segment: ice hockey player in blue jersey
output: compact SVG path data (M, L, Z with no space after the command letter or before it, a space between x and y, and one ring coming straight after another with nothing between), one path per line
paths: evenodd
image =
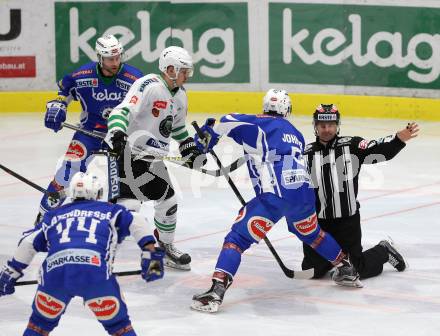
M124 54L123 45L112 35L106 35L97 39L95 49L99 62L90 62L80 67L71 73L65 76L57 83L59 88L58 97L48 102L44 121L46 127L57 132L62 128L62 123L66 120L67 106L73 100L79 101L82 109L80 120L80 125L84 130L100 132L105 135L107 131L107 118L113 108L122 102L131 85L139 78L143 76L142 72L134 67L122 62ZM85 171L86 161L93 152L97 151L103 147L102 140L77 132L73 136L61 165L57 169L55 176L47 188L52 194L43 197L40 204L40 214L37 218L37 222L45 212L62 204L64 200L61 191L61 198L57 197L59 192L68 186L70 180L74 173L80 171Z
M191 309L208 312L216 312L222 302L225 292L231 284L240 264L242 253L250 247L252 243L258 243L281 218L286 217L288 230L313 248L336 267L333 278L337 284L355 287L360 287L359 276L336 241L319 227L315 210L315 198L303 157L304 139L301 133L286 119L291 113L291 101L286 91L270 89L263 99L263 115L230 114L222 117L219 124L212 128L212 120L208 119L201 130L207 135L203 141L196 135L195 140L199 147L206 152L216 144L220 136L226 135L242 146L246 157L248 170L256 195L240 211L230 231L225 238L212 278L212 287L205 293L194 295Z
M89 307L99 321L110 335L131 336L136 335L131 325L125 302L122 298L118 283L112 272L112 266L118 244L131 234L141 249L141 277L148 282L162 278L164 273L163 264L164 250L155 247L155 238L147 233L147 224L142 216L132 213L120 205L99 201L103 188L96 175L79 172L74 175L69 188L72 202L50 211L45 214L42 221L32 230L25 232L13 257L0 272L0 296L15 293L14 284L23 274L23 270L28 266L37 252L47 252L47 256L41 266L39 283L32 307L33 311L23 336L46 336L57 326L71 299L76 296L83 298L85 305Z

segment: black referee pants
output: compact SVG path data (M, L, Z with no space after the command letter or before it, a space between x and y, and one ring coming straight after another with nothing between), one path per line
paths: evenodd
M383 272L383 264L388 261L388 253L385 247L377 245L363 252L361 241L362 236L359 211L357 214L349 217L333 219L318 219L318 223L324 231L330 233L339 244L344 252L349 254L352 263L360 275L361 280L376 276ZM302 269L307 269L314 268L314 278L322 278L327 272L333 268L332 264L321 256L312 248L308 244L303 244L304 258L302 262Z

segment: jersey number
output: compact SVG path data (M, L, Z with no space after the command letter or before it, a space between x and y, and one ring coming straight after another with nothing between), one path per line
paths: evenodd
M67 218L65 222L66 226L63 230L63 223L58 224L56 227L58 234L61 234L60 243L67 243L71 241L69 234L71 227L76 227L77 230L80 231L88 232L88 237L84 240L89 243L96 244L97 240L95 234L96 229L100 221L94 218L90 219L90 224L89 228L86 228L86 217L78 217L74 218Z

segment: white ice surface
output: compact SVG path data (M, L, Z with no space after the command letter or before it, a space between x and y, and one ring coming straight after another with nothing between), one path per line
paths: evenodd
M364 248L369 248L388 235L392 237L410 265L407 271L399 273L387 264L382 275L365 281L363 290L337 287L330 279L297 281L286 278L264 244L254 246L244 254L240 268L233 285L227 292L219 313L212 315L195 312L189 309L192 295L206 290L210 285L210 279L223 238L241 206L223 178L208 177L168 164L174 180L179 200L178 224L176 243L180 249L191 254L193 260L191 272L168 270L164 280L148 284L136 276L119 278L127 302L132 323L138 335L308 335L396 335L403 336L439 335L440 323L440 123L421 122L421 135L415 139L392 161L374 166L364 166L361 174L359 199L361 203ZM0 126L0 163L12 169L44 187L51 179L57 159L65 152L72 132L66 129L55 134L43 127L42 115L34 114L2 115ZM0 170L0 264L4 263L13 252L21 232L33 225L41 194ZM17 287L15 295L0 298L0 336L21 335L30 315L35 286ZM58 327L51 335L107 335L103 329L79 299L73 299ZM405 125L405 121L366 119L344 119L341 131L343 135L359 135L369 139L394 133ZM288 233L284 222L280 222L268 236L289 268L299 269L302 255L300 242ZM139 268L139 250L132 240L128 240L119 248L115 270L132 270ZM244 167L231 175L247 200L252 194ZM216 150L226 164L241 154L227 141ZM293 120L309 141L314 139L310 119L301 117ZM26 273L24 280L35 278L42 256L36 258ZM143 209L151 223L152 207L148 205ZM204 121L204 115L190 115L188 120ZM78 115L70 115L71 122L76 122ZM210 162L210 167L215 168L214 162Z

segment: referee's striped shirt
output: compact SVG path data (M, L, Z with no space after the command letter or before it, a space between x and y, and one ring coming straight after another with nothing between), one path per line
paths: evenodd
M326 219L346 217L356 214L359 208L359 204L357 200L358 188L358 180L360 169L363 164L370 164L392 159L406 145L396 135L392 135L376 140L369 141L359 137L336 137L331 141L325 145L321 144L318 139L314 142L307 145L304 151L304 156L315 188L316 198L316 210L319 218Z

